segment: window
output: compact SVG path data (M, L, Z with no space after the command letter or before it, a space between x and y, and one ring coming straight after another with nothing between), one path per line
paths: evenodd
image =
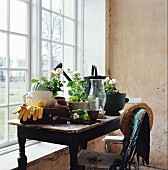
M42 0L41 19L42 32L41 36L42 40L41 44L43 45L41 46L42 52L42 67L41 65L42 74L45 75L50 70L54 68L58 63L62 62L65 70L69 68L74 71L75 67L76 45L76 0Z
M10 144L16 142L17 136L16 126L8 125L7 121L10 119L17 118L17 116L10 113L18 106L22 104L22 99L23 95L30 91L30 80L33 78L37 78L48 75L48 71L54 68L59 62L63 63L63 69L66 71L69 67L72 71L81 68L83 55L82 48L82 7L82 0L9 0L0 0L0 147L2 147Z
M23 1L15 0L0 0L0 144L10 142L16 139L17 135L16 134L16 127L8 126L7 121L9 119L16 118L17 115L8 114L16 107L21 104L22 97L28 89L28 84L30 75L29 68L29 61L30 57L29 50L30 46L29 45L30 38L29 27L29 11L30 5L28 0L21 0Z

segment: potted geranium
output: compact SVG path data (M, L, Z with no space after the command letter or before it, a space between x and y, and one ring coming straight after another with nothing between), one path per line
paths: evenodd
M126 93L120 93L116 86L117 81L115 80L117 79L112 79L108 77L106 77L105 81L104 79L105 84L104 89L105 87L106 97L106 102L105 107L106 115L116 116L120 115L119 111L123 109L126 102L128 102L128 99L126 97Z
M71 72L72 80L68 82L67 87L69 88L68 92L69 96L70 96L68 100L70 109L74 110L79 109L83 109L83 111L86 107L88 103L88 97L86 93L86 89L87 81L82 80L80 76L80 73L75 72Z
M40 80L34 79L31 80L32 84L33 82L31 89L31 91L51 91L53 94L53 96L57 96L59 91L61 91L61 87L63 86L63 82L60 79L60 75L62 72L63 71L59 68L55 70L51 70L49 77L49 79L48 79L45 77L41 77Z

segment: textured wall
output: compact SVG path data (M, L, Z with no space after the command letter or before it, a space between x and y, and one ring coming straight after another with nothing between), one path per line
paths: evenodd
M106 61L106 73L108 73L114 78L118 79L118 86L121 92L126 92L128 97L139 97L151 107L154 113L154 122L151 134L151 147L150 164L157 167L167 169L167 97L167 0L108 0L109 6L107 18L107 31L109 31L109 35L107 35L107 43L109 46Z
M27 169L28 170L67 170L69 166L69 153L68 148L63 148L65 149L62 149L51 154L43 157L43 158L38 159L28 164Z

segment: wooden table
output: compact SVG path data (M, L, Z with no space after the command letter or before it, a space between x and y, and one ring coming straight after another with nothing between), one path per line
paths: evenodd
M69 146L70 162L70 170L78 170L77 161L78 146L82 147L79 149L86 149L87 145L87 142L91 140L99 137L120 128L119 120L119 116L106 116L106 119L101 119L99 123L91 124L93 125L72 124L57 124L53 126L52 125L30 124L32 125L21 124L19 120L15 119L16 120L9 120L8 123L12 125L17 125L17 131L19 147L19 152L18 165L19 169L23 170L26 169L27 163L27 158L25 154L25 147L26 139L29 139L41 141L53 143L67 145Z

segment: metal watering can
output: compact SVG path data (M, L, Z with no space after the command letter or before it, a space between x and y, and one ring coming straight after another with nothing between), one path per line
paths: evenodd
M98 75L97 67L94 65L92 65L91 72L91 76L87 76L83 78L88 82L88 83L86 87L86 92L88 95L90 90L91 84L90 79L104 79L107 77L105 76Z

